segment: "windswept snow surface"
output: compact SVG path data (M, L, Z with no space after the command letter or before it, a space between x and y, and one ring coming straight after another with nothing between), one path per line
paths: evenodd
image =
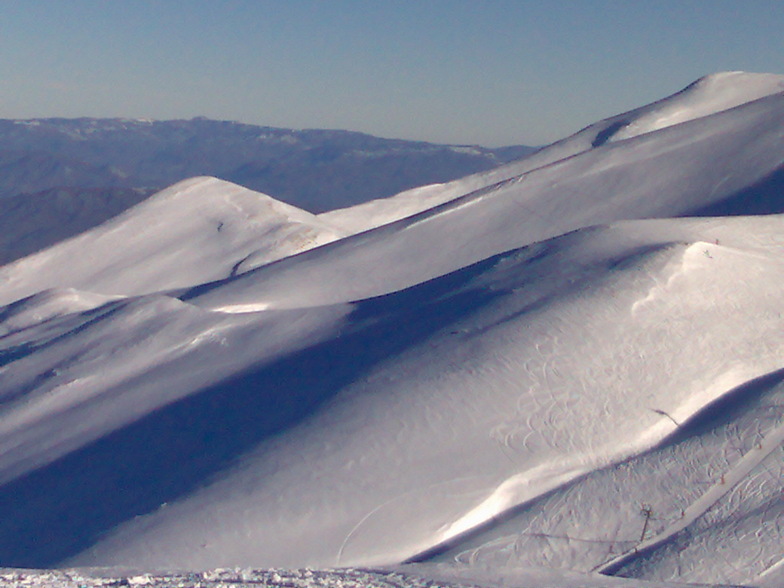
M74 238L0 268L0 302L7 303L51 287L68 287L108 294L136 295L189 286L238 274L257 266L333 240L344 234L331 228L311 214L257 192L215 178L199 177L180 182L145 201L119 216Z
M410 216L464 195L522 175L608 143L620 141L713 114L774 94L784 92L784 75L741 72L722 72L703 77L677 93L656 102L593 124L573 135L546 147L518 161L495 169L443 184L435 184L409 190L390 198L376 200L343 209L323 213L318 217L354 234Z
M545 239L582 227L625 219L689 215L708 207L738 200L734 208L741 213L755 198L774 210L784 210L784 131L784 92L719 113L597 148L476 191L406 219L361 233L245 274L215 290L198 289L190 295L191 302L207 308L227 309L247 307L284 308L344 302L393 292L464 267L499 252Z
M236 263L271 242L237 227L246 249L230 248L218 271L209 261L227 225L202 232L212 212L233 201L225 183L197 178L183 188L215 187L182 243L183 267L159 252L89 269L89 251L112 234L133 236L150 217L137 211L68 242L2 269L0 325L0 565L17 567L108 566L147 570L348 567L323 581L353 582L352 569L412 563L406 572L437 585L630 586L680 581L776 586L781 577L784 536L784 322L781 305L784 276L784 215L634 220L619 219L682 215L722 203L741 213L749 201L783 202L774 188L784 154L784 95L778 93L736 106L717 98L697 112L711 114L594 148L407 218L251 269ZM163 195L157 231L191 221L187 210ZM691 88L685 95L709 97L733 85L715 77L712 92ZM124 255L118 239L101 251L104 260ZM630 581L598 577L597 572L629 576ZM69 257L74 261L78 281L66 271Z
M737 388L780 369L784 343L780 304L784 265L783 217L642 221L584 230L497 256L403 292L342 306L233 315L202 310L162 296L115 301L86 313L76 312L5 336L3 379L17 395L7 401L0 424L5 428L2 554L8 565L125 565L195 569L255 564L286 567L375 565L400 561L495 522L497 518L669 442L681 424ZM639 528L640 516L609 501L601 490L586 497L621 545L631 545L627 527ZM609 557L578 546L572 568L600 565ZM694 487L680 488L675 498L648 485L649 501L688 502ZM736 547L735 557L756 557L760 545L746 551ZM708 452L727 452L726 443L719 436ZM776 521L770 545L781 545L781 527ZM114 376L97 365L132 371ZM768 415L773 425L780 417L775 402ZM243 375L221 381L220 369ZM140 313L158 328L142 325ZM42 532L53 539L41 545Z

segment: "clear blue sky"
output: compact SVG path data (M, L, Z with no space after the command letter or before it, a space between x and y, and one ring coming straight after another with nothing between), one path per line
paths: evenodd
M281 127L350 129L381 136L494 146L517 143L542 144L565 136L591 122L671 94L702 75L716 71L739 70L784 73L784 2L778 0L91 0L0 0L0 118L103 116L189 118L197 115Z

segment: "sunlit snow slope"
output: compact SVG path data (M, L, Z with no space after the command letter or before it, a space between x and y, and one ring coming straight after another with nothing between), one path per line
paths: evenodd
M297 222L335 241L303 252L276 248L235 219L241 244L214 266L222 236L210 214L231 205L234 186L202 178L170 188L203 194L192 212L184 199L161 209L147 239L182 251L182 268L159 247L145 258L131 237L150 219L139 206L114 222L1 269L0 335L0 566L130 566L136 569L202 569L219 566L323 567L435 562L417 569L456 578L439 565L458 560L462 576L481 584L485 569L519 579L529 566L668 581L781 585L784 553L784 322L781 305L784 276L784 215L669 218L721 207L726 214L781 206L780 178L784 149L784 102L779 77L725 74L699 82L675 97L637 111L647 130L596 145L403 219L341 239L320 221L285 210L284 226ZM269 207L255 215L260 226L276 221L277 204L252 193L246 198ZM259 267L265 258L246 258L263 246L282 258ZM102 262L89 262L98 242L122 234L100 250ZM192 220L195 227L180 238L168 231ZM670 104L688 105L691 115L678 114Z
M410 217L341 240L248 273L221 288L219 295L202 288L193 292L194 302L204 307L231 309L304 306L348 301L395 291L455 270L496 253L586 226L625 219L692 215L707 209L765 212L784 211L784 93L778 93L732 109L622 141L616 141L480 189Z
M620 141L713 114L774 94L784 92L784 75L737 72L722 72L701 78L679 92L662 100L598 122L565 139L558 141L519 161L487 172L477 174L444 184L435 184L409 190L394 197L377 200L321 214L320 218L354 232L359 232L412 215L455 198L518 176L608 143Z
M330 241L344 234L330 227L311 214L257 192L215 178L201 177L180 182L97 227L43 251L0 268L0 302L9 302L47 288L65 286L91 290L105 294L133 295L190 286L244 272L249 269Z

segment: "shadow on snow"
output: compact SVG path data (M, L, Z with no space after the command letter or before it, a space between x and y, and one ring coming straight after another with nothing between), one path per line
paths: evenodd
M87 549L114 527L136 516L149 513L196 490L261 442L301 421L348 384L379 363L481 308L501 294L475 288L455 295L453 291L497 262L492 258L449 276L399 292L358 303L348 333L223 381L162 408L138 420L0 488L0 566L51 568Z

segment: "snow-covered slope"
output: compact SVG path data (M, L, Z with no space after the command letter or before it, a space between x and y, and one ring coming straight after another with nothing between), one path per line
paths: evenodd
M407 217L469 193L521 175L608 143L627 139L723 111L774 94L784 92L784 75L741 72L722 72L703 77L677 93L654 103L614 116L591 125L571 136L556 142L519 161L495 169L443 184L437 184L411 189L393 197L376 200L318 215L324 220L353 233L359 232Z
M780 369L784 342L779 306L783 269L782 216L709 220L641 221L582 231L496 257L409 290L345 307L225 315L156 297L118 302L19 330L4 338L4 380L18 396L6 399L3 414L3 553L8 563L125 564L201 568L222 565L364 565L400 561L591 475L674 441L671 435L707 406L749 382ZM625 544L640 522L632 494L626 510L596 492L583 497ZM698 477L691 486L644 487L652 504L670 503L669 513L691 503L702 488ZM706 453L729 453L727 434L698 437L691 427L683 427L679 443L707 444ZM765 397L768 421L748 444L764 443L780 418L780 405ZM581 566L604 563L607 553L571 547ZM118 366L117 353L129 374L103 373L96 366ZM736 546L733 558L758 556L755 549ZM689 462L666 460L671 477L677 465L689 473ZM41 546L35 540L43 531L59 538ZM713 480L724 472L721 462L704 476ZM258 361L248 372L238 368L253 354ZM631 473L634 481L651 467L647 464Z
M183 571L155 572L113 568L103 569L27 570L0 568L0 583L10 588L103 588L107 586L148 586L166 588L189 588L195 586L202 588L338 588L508 588L512 586L575 588L680 588L678 584L656 582L643 584L638 581L604 576L579 574L543 569L499 570L478 570L474 568L455 568L451 566L406 566L392 569L353 569L349 568L328 570L296 569L219 569L203 571Z
M780 217L718 221L653 221L585 231L499 256L410 290L357 304L330 347L308 350L299 366L330 398L300 426L285 430L266 446L255 447L227 477L148 517L131 522L73 562L80 564L143 562L153 566L176 560L187 566L241 564L258 556L273 565L292 566L301 561L318 566L390 563L453 538L517 506L598 470L627 460L662 443L682 423L739 386L780 369L784 342L779 306L784 268ZM292 383L281 377L274 383L283 397L290 395Z
M784 75L764 74L735 71L714 74L701 78L674 95L649 105L606 120L600 125L591 125L588 137L592 136L591 145L596 146L604 143L617 141L647 133L709 115L776 93L784 92Z
M71 287L109 294L133 295L190 286L240 273L257 266L342 237L341 231L330 227L311 214L257 192L214 178L201 177L180 182L97 227L45 250L0 268L0 302L9 302L51 287Z
M182 268L157 252L145 261L129 252L111 281L85 261L98 239L142 230L141 213L66 244L67 254L55 248L0 270L18 281L0 288L0 446L0 566L126 566L142 570L280 566L289 568L416 564L406 572L449 585L606 585L596 572L650 579L659 587L671 580L775 586L782 576L784 432L784 319L780 311L784 278L784 215L620 220L681 215L724 203L738 213L757 196L774 208L783 202L774 188L783 160L784 95L776 93L718 112L599 146L396 222L232 275L236 262L270 241L237 229L248 250L233 249L218 271L191 246L219 255L211 239L229 227L185 231ZM691 105L695 113L728 104L720 84ZM178 226L188 215L182 206L161 207L158 227ZM215 185L206 211L234 201ZM72 281L65 267L70 258L82 277ZM176 275L195 288L174 292ZM43 266L60 272L40 283ZM195 226L211 227L202 208ZM144 288L132 278L139 267Z
M688 215L707 207L734 200L736 212L743 213L749 200L760 197L769 209L784 210L784 191L769 187L784 175L784 92L713 115L597 148L477 191L421 213L247 273L215 292L197 290L193 302L205 307L232 310L275 307L294 307L348 301L383 294L420 283L500 252L585 226L626 219Z

